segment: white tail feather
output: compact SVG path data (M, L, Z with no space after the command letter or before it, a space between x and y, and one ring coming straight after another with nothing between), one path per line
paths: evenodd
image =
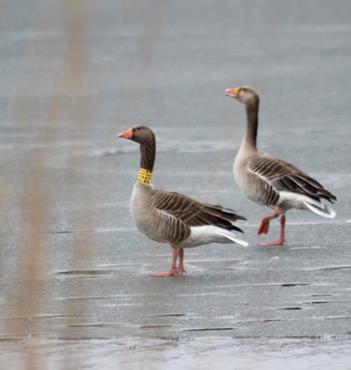
M330 208L322 201L316 200L304 195L292 192L286 191L282 191L278 194L280 195L279 200L279 204L284 204L288 206L287 208L307 209L314 213L323 217L330 218L335 218L336 214L334 210Z
M248 247L249 245L249 243L243 240L238 238L235 234L229 231L225 230L223 230L223 232L218 231L218 234L221 235L235 243L244 247Z
M201 245L213 243L234 243L246 247L249 245L247 242L239 238L232 232L228 230L212 225L206 225L202 226L191 226L191 233L189 237L181 243L181 246L186 247L195 247Z
M317 206L309 203L305 201L302 203L312 212L323 217L334 219L336 215L336 212L332 209L323 203L321 203Z

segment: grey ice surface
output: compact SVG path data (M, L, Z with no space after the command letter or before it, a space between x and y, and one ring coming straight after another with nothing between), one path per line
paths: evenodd
M25 359L20 349L30 348L57 369L67 354L83 368L134 368L147 363L150 369L203 368L217 362L217 368L294 369L350 369L351 299L350 193L351 77L351 4L349 0L267 1L242 0L200 1L132 0L66 1L2 0L0 15L0 151L1 184L0 205L0 363L19 368ZM250 244L246 249L231 245L212 245L186 251L185 261L188 274L180 278L152 278L150 272L169 268L170 247L150 241L135 229L128 211L129 198L138 168L139 152L135 143L116 139L116 133L138 123L148 124L157 134L157 159L153 181L155 185L187 194L203 201L223 204L246 216L249 221L240 223ZM261 95L259 146L264 151L294 163L316 178L338 197L335 220L326 220L310 213L293 211L288 214L287 245L281 248L257 248L256 242L266 239L256 234L260 218L269 210L252 203L240 193L232 179L232 162L244 131L245 119L243 106L224 95L224 88L243 84L255 85ZM23 249L29 237L39 235L45 240L44 278L38 315L29 318L13 316L9 303L16 286ZM32 231L27 199L31 181L36 181L48 207L44 227ZM11 320L23 323L24 332L10 332ZM278 232L277 223L273 223L269 237L274 238ZM79 258L73 258L77 244L84 249ZM41 169L39 179L32 173L38 165Z

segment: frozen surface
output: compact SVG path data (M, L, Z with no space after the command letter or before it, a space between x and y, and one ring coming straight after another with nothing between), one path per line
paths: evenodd
M350 172L351 98L351 2L344 0L276 1L180 1L152 0L114 1L2 0L0 16L0 175L0 364L13 364L13 369L21 368L27 356L50 363L52 368L68 368L71 359L84 368L112 367L120 361L120 368L135 368L146 361L152 369L190 368L190 363L202 369L210 360L218 363L217 368L233 368L278 369L349 369L351 323ZM187 275L181 278L154 279L149 272L167 268L170 262L170 247L152 242L136 231L129 214L128 201L138 168L138 147L133 143L116 139L116 133L138 123L149 124L157 134L158 152L153 183L209 202L222 203L249 218L240 224L250 245L248 249L225 245L213 245L186 251ZM232 162L244 131L245 119L243 106L223 95L225 88L243 84L255 85L261 94L259 145L264 151L291 161L316 178L338 197L335 220L326 220L309 213L295 211L288 214L288 244L282 248L256 247L258 219L268 211L246 200L232 181ZM35 284L22 286L28 279L28 271L35 271ZM273 239L279 228L273 224L270 235Z
M215 367L222 370L247 369L264 370L268 369L273 370L287 369L292 370L308 370L331 369L346 370L350 369L350 362L351 350L349 342L336 339L308 340L239 339L235 339L225 336L210 336L202 338L188 338L181 340L126 338L119 340L59 341L50 341L37 339L25 340L15 346L6 344L0 351L0 355L3 363L11 366L13 370L22 369L23 364L28 362L30 357L33 368L43 368L73 370L78 369L135 369L142 368L159 370L196 369L207 369Z

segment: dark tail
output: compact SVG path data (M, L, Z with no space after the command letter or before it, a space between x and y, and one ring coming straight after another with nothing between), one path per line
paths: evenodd
M224 229L231 230L235 230L244 233L241 229L234 225L233 226L233 222L240 220L246 220L246 218L238 214L233 210L228 208L224 208L219 205L215 205L205 204L204 208L204 212L208 215L207 219L211 219L211 223L216 226L218 226Z

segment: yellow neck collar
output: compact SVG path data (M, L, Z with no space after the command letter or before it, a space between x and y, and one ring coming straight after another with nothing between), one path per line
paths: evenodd
M138 177L137 182L140 184L150 184L151 182L152 172L146 169L142 168L140 168L138 173Z

